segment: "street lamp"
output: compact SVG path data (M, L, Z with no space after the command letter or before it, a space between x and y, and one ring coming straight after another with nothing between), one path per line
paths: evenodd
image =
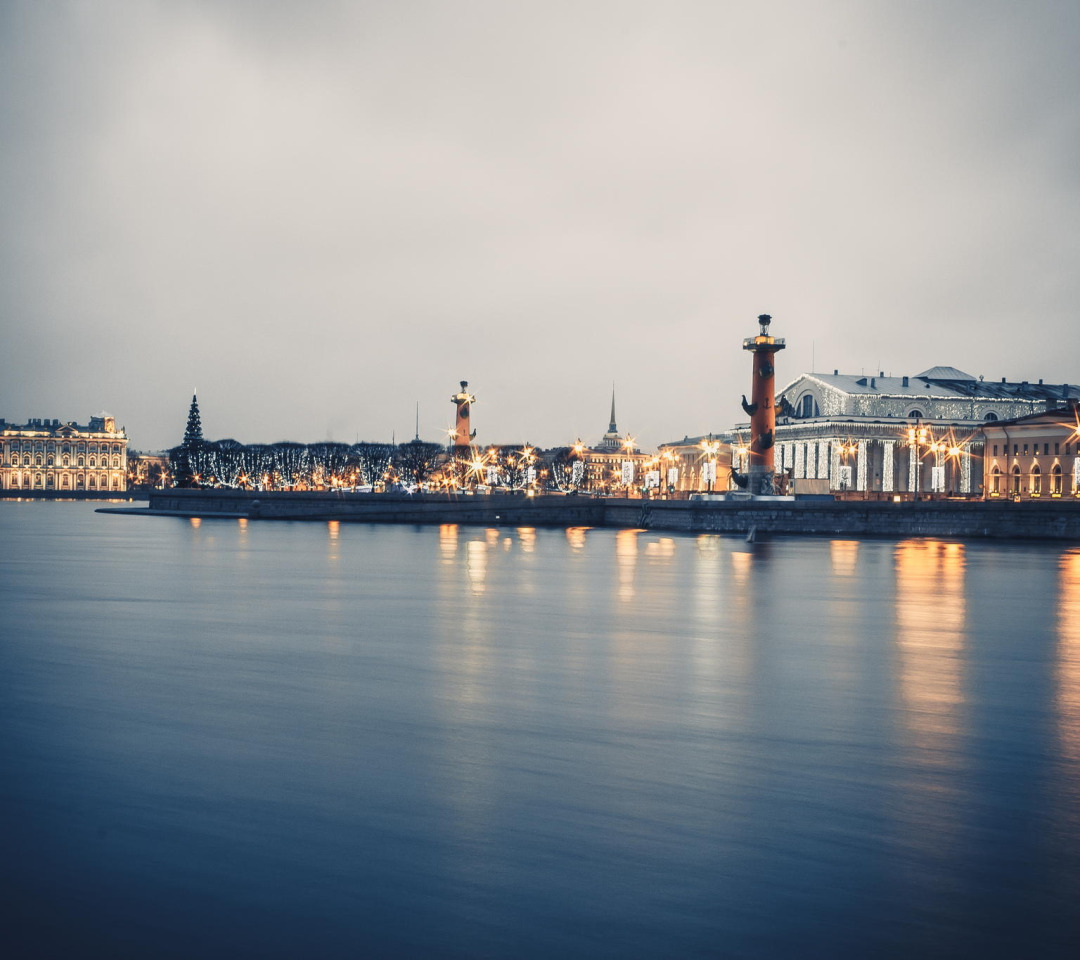
M707 439L702 440L699 446L704 451L709 469L708 492L713 492L713 484L716 478L716 457L721 445L719 441L713 439L712 434L710 434Z
M918 419L916 425L908 429L908 435L909 443L915 447L915 470L914 501L919 501L920 497L921 475L921 460L920 447L928 443L929 432L927 428L919 426Z

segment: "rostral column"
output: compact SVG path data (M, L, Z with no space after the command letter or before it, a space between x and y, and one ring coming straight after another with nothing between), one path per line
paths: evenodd
M753 353L753 377L751 403L747 403L743 396L742 406L751 417L751 439L747 480L747 491L753 495L775 495L774 450L775 410L775 379L774 354L785 348L785 340L769 335L770 315L760 315L758 319L760 326L759 336L744 339L743 348Z
M453 445L456 449L468 448L475 435L475 431L470 432L470 414L471 406L475 401L475 397L467 392L468 381L460 381L460 392L454 395L450 399L456 406L456 418Z

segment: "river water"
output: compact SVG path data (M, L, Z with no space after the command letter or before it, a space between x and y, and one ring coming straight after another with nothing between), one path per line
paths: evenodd
M0 503L0 852L5 942L38 956L527 957L1075 957L1080 927L1080 546L790 538L748 544L736 538L590 529L501 529L195 520L99 515L89 503Z

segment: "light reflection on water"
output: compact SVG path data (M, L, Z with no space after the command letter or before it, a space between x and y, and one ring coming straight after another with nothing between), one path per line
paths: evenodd
M1038 545L793 539L754 543L712 535L681 537L641 530L365 526L106 517L81 504L0 504L2 661L0 810L9 829L0 843L10 914L61 953L232 955L238 942L260 956L1071 956L1080 890L1080 550Z

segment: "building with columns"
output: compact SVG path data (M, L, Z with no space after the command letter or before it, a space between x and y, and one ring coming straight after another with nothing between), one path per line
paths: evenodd
M984 457L985 494L987 499L1038 500L1080 497L1080 410L1075 402L1067 406L1011 420L1002 420L985 424L984 429L985 440Z
M799 376L778 394L775 436L775 470L788 476L796 493L806 490L827 491L845 497L880 499L928 495L976 497L983 496L984 425L1042 412L1080 398L1080 386L1006 381L988 382L952 367L938 366L915 376L897 377L809 373ZM745 470L740 452L749 438L749 424L738 425L732 447L736 469Z
M0 489L33 492L93 491L124 492L127 488L127 439L124 429L117 427L114 416L90 417L88 425L45 419L32 419L24 424L10 424L0 418Z

